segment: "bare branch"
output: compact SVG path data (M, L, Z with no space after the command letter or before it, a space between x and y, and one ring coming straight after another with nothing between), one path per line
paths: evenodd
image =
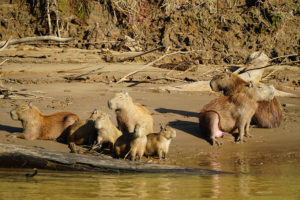
M26 37L18 39L15 39L9 40L7 46L10 45L18 44L23 43L35 41L41 41L48 40L62 42L67 42L73 40L73 38L61 38L54 36L38 36L34 37ZM1 43L0 41L0 47L4 46L6 43L6 41L2 41Z
M5 43L3 47L2 46L0 50L0 51L4 50L8 45L10 40L11 40L12 36L9 37L9 38ZM1 46L1 43L0 45ZM4 60L4 62L5 62L5 61ZM3 64L3 63L2 62L2 64Z
M166 54L155 60L145 65L141 68L135 71L129 73L122 78L118 81L116 83L118 84L124 81L127 77L135 74L139 72L140 71L141 71L157 62L168 56L177 54L181 53L179 54L185 54L195 52L204 51L202 50L195 50L191 51L178 51L167 54Z

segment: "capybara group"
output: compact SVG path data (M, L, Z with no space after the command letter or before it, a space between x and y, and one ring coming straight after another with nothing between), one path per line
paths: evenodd
M17 137L22 138L29 140L41 139L48 140L56 140L63 132L66 128L74 123L80 119L75 113L65 111L61 112L57 112L49 115L43 115L36 106L34 106L30 103L26 104L18 105L15 109L11 110L10 115L13 120L18 120L22 122L23 132L22 134L18 134Z
M274 128L280 126L281 122L283 118L283 114L282 107L280 103L276 97L275 97L270 101L262 101L258 102L258 107L252 119L253 123L258 127L265 128ZM240 92L240 90L243 90L244 86L248 84L248 83L239 77L235 74L229 73L225 73L218 75L214 76L210 82L210 86L213 91L223 91L224 95L229 96L234 94Z
M215 139L222 136L227 132L231 132L238 128L239 134L237 141L244 141L244 136L249 136L249 127L251 119L258 107L258 101L271 101L274 97L274 87L261 84L257 84L249 83L249 85L242 86L240 91L230 96L224 96L213 100L203 107L199 115L199 124L200 130L204 135L208 137L213 146L216 142L217 145L221 144Z

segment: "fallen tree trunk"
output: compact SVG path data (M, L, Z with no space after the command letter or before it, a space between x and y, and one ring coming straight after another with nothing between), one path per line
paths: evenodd
M48 40L60 42L67 42L73 40L73 38L62 38L54 36L37 36L35 37L26 37L18 39L13 39L6 41L1 41L0 44L0 48L4 46L5 45L12 45L22 43L37 41L41 41Z
M125 160L106 158L99 156L84 155L78 154L60 152L51 150L47 150L42 148L22 146L18 145L10 144L0 144L0 167L19 168L35 168L44 169L67 170L83 170L87 171L110 172L134 172L157 173L161 172L166 173L174 172L179 173L196 173L200 175L211 175L225 173L227 172L222 172L209 170L205 170L194 168L190 168L178 166L168 165L155 164L140 162L136 162Z

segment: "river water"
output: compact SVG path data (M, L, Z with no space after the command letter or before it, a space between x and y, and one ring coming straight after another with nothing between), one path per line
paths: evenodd
M255 200L260 199L280 200L289 199L300 199L300 163L298 162L283 162L271 167L265 166L250 166L249 173L221 174L216 175L202 176L194 174L146 174L142 173L110 174L91 172L59 171L39 170L37 175L32 178L27 178L24 174L33 172L33 169L0 169L0 200L26 200L61 199L65 200L72 199L173 199L251 199Z

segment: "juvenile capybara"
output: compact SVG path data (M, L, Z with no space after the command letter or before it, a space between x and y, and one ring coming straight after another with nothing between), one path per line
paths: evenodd
M271 101L260 101L257 109L253 117L252 116L252 121L257 127L266 128L270 128L279 127L283 118L283 114L282 107L279 101L275 96ZM245 87L248 83L239 77L235 74L229 73L225 73L223 74L217 75L213 77L213 78L210 82L210 86L213 91L223 91L224 95L229 96L234 94L238 92Z
M32 105L32 103L18 105L15 109L11 110L10 115L13 120L18 120L22 122L23 129L23 133L16 136L22 138L29 140L41 139L50 140L56 140L63 132L66 128L74 123L80 119L75 113L65 111L61 112L57 112L50 115L44 115L40 112L38 108Z
M69 146L70 150L74 153L77 152L76 147L76 145L93 145L95 140L96 140L97 130L95 127L95 121L96 119L100 114L102 112L97 109L94 109L89 118L85 120L80 120L76 122L67 128L65 132L66 132L66 141Z
M144 154L147 142L147 137L145 134L145 127L147 126L140 125L138 124L135 128L133 135L133 137L130 142L130 151L125 155L125 159L130 153L130 157L132 161L135 161L137 155L139 158L139 160L140 162Z
M164 158L165 159L168 153L170 144L172 139L176 137L176 132L174 129L167 125L168 126L161 127L160 133L152 133L148 135L147 136L147 142L146 146L145 155L150 156L158 156L160 160L162 158Z
M99 147L101 147L102 143L105 142L109 142L111 145L111 149L113 152L113 148L116 141L122 134L122 132L118 129L115 126L111 121L108 114L107 114L103 112L97 118L95 122L95 127L97 130L97 134L96 145Z
M220 97L211 101L211 102L204 106L199 115L199 122L200 130L204 135L208 136L212 144L216 143L217 145L221 144L216 140L217 137L221 137L227 132L231 132L237 128L239 132L239 137L238 135L237 141L244 141L244 135L249 137L249 127L251 119L255 112L258 106L258 101L269 101L273 99L274 95L274 87L261 84L256 84L254 85L250 83L249 86L246 86L236 93L231 96L226 96Z
M116 93L114 97L109 100L108 103L109 108L115 110L117 117L118 128L122 131L122 133L128 132L129 133L133 133L137 124L144 124L145 127L143 128L146 135L152 133L153 131L153 119L150 112L143 106L138 104L134 104L132 100L132 99L128 93L120 92L121 93Z
M126 154L130 151L130 143L134 138L134 134L124 132L116 141L114 147L114 156L117 158L124 158Z

